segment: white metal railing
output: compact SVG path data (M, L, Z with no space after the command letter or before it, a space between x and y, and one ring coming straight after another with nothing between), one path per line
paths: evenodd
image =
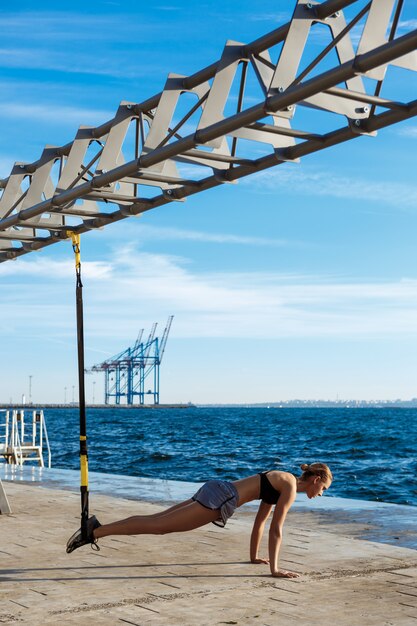
M19 465L23 465L23 457L20 440L19 431L18 427L16 427L16 422L14 418L18 415L12 415L12 436L10 450L9 463L13 458L15 464Z
M30 426L30 418L25 421L25 410L22 409L12 410L11 420L9 411L5 411L5 422L0 424L0 456L9 464L23 465L24 462L37 461L41 467L45 467L44 458L44 448L46 448L47 460L47 466L51 468L51 452L44 414L43 410L36 409L31 411L31 429Z
M4 409L0 411L0 454L7 451L9 438L9 411Z

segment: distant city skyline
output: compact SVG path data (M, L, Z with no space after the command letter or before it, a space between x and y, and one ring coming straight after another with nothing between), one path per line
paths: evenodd
M341 407L354 408L370 406L371 407L384 407L388 406L397 407L417 407L417 397L413 397L408 399L397 398L393 399L386 398L365 400L349 398L341 399L328 399L324 398L312 399L296 399L253 402L233 403L223 403L219 402L207 403L167 403L161 402L160 406L178 406L185 407L190 406L239 407L261 407L265 408L304 407ZM44 408L50 406L56 407L79 408L78 399L68 402L67 401L54 403L42 402L35 403L27 401L24 393L20 401L14 402L11 397L9 403L0 399L0 408L23 408L21 409ZM128 405L124 401L119 404L113 403L106 404L99 400L97 401L86 402L87 408L105 408L109 409L128 408L146 408L155 406L152 400L146 401L142 406L137 402Z
M417 186L415 173L417 137L417 122L412 120L380 131L377 137L365 136L305 158L300 164L289 163L196 196L81 236L85 323L85 364L88 368L133 344L140 329L157 322L161 333L169 314L175 317L161 368L161 403L255 403L278 397L283 400L320 398L414 398L417 384L417 271L415 245L417 226ZM169 71L189 75L218 60L227 39L249 43L291 19L295 0L265 1L261 5L234 0L192 6L187 1L151 6L129 1L89 3L41 0L35 6L26 0L18 4L5 0L0 18L3 33L0 60L0 177L7 176L15 161L31 162L39 158L45 145L66 145L81 124L99 125L112 117L121 100L140 102L162 90ZM0 264L0 401L20 402L23 394L34 403L69 403L78 394L76 346L74 261L70 241ZM86 375L86 399L90 403L104 398L102 376ZM406 0L400 26L402 34L416 27L417 0ZM328 39L328 30L317 24L308 54L317 54ZM397 72L389 70L392 90L400 95L410 73L403 69L397 86ZM350 6L345 13L354 16L356 9Z

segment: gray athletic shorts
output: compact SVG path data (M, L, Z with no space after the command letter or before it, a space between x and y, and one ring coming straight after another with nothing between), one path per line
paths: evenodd
M192 499L208 509L214 510L218 509L220 514L218 519L212 522L217 526L224 527L228 519L233 515L238 503L238 493L236 487L230 482L219 480L210 480L203 485L195 494Z

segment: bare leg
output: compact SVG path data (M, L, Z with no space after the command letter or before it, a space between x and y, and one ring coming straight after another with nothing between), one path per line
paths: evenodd
M187 500L182 502L172 506L172 507L163 510L156 513L144 516L139 516L142 517L151 517L153 518L160 517L173 511L184 507L193 502L192 498Z
M112 535L162 534L176 532L183 532L197 528L215 520L219 517L219 511L209 509L193 501L188 501L173 507L167 511L155 515L143 516L133 516L116 522L101 526L94 530L94 539Z

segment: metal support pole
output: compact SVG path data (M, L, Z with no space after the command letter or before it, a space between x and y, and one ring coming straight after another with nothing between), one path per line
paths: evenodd
M109 404L109 374L108 370L105 370L105 403L106 405Z

